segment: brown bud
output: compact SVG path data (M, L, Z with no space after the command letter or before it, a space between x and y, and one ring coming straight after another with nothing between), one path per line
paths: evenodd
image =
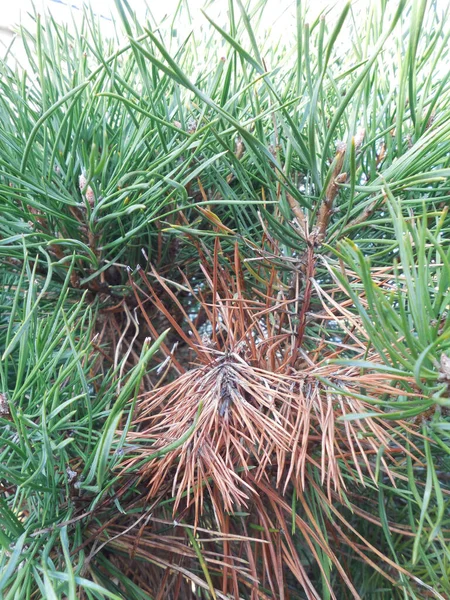
M2 393L0 393L0 417L10 416L10 412L8 400L6 394Z

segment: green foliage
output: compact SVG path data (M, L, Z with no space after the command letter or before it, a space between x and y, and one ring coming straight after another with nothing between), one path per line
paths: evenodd
M6 409L1 412L1 464L2 496L0 506L2 518L0 590L5 598L28 598L33 580L44 597L74 597L77 586L84 587L91 597L104 598L105 589L81 576L86 555L82 549L72 554L83 538L83 519L75 515L81 509L87 515L94 506L108 495L111 482L103 483L105 476L111 477L114 458L109 452L111 435L115 433L115 424L126 403L131 401L150 357L158 349L158 343L144 350L142 357L127 377L118 395L112 370L100 381L98 375L92 375L92 368L96 357L90 339L95 319L94 309L82 298L75 298L69 287L69 275L63 285L50 282L51 268L46 282L36 275L37 257L32 260L25 251L23 272L12 275L3 270L2 325L0 331L3 355L0 371ZM87 501L81 497L86 488L97 494ZM95 474L98 486L89 485ZM113 593L105 597L118 598Z
M170 21L138 20L126 0L116 0L116 13L125 34L106 40L91 8L69 27L37 14L34 30L21 29L0 65L0 598L325 598L447 598L450 593L449 515L450 415L450 220L448 213L450 162L450 90L448 6L425 0L375 1L365 8L355 2L313 17L311 6L296 0L293 32L278 41L258 26L268 2L229 1L226 22L213 19L207 6L202 24L181 40ZM245 422L264 438L233 472L204 473L201 482L186 477L179 486L177 465L190 464L190 444L204 422L214 400L214 378L208 378L208 397L191 407L190 386L203 376L197 364L210 365L221 351L244 361L245 347L254 349L245 358L246 411L265 395L277 404L272 449L258 412ZM313 421L296 420L284 405L291 381L300 386L318 391L298 405ZM215 478L234 491L235 511L225 510ZM172 397L182 389L186 412L178 419ZM237 427L233 434L245 446L251 435ZM25 52L23 67L12 59L17 46ZM140 411L151 405L147 430ZM156 493L154 478L158 472L166 474ZM370 444L376 430L388 436ZM176 12L190 11L182 2Z

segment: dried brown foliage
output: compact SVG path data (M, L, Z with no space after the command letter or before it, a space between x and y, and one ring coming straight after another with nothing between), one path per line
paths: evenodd
M393 581L392 570L396 566L350 526L344 510L358 510L358 497L367 485L377 487L380 475L396 486L396 468L408 454L418 463L421 455L399 430L397 422L387 419L374 405L378 396L398 394L398 381L392 381L392 376L328 362L351 349L354 355L363 357L366 347L355 334L361 327L349 311L333 299L338 288L324 291L315 280L306 281L300 271L300 287L321 300L320 308L314 316L317 322L337 321L346 337L337 348L324 337L308 341L310 348L306 352L298 340L304 337L307 313L273 269L265 270L266 289L248 288L238 249L229 260L217 241L214 256L201 255L205 285L194 287L185 276L175 289L155 271L140 271L140 284L132 281L139 306L145 315L153 305L173 327L181 344L177 350L162 346L167 358L158 369L159 380L154 388L140 397L128 443L127 457L121 464L122 474L134 473L147 488L147 502L161 495L168 503L161 515L156 508L152 514L181 531L191 523L194 533L183 537L183 561L178 561L174 537L158 538L152 549L159 567L180 574L195 557L192 535L201 537L204 583L215 597L240 597L240 589L247 589L252 598L288 598L290 587L299 585L308 598L321 598L298 554L290 529L301 533L301 543L322 571L324 555L333 565L355 598L359 597L345 570L345 556L351 552ZM175 291L186 289L195 307L193 319ZM203 524L210 530L212 549L200 533ZM171 301L170 307L162 302L157 286ZM164 585L174 585L174 580L167 574ZM161 543L170 558L158 553ZM153 323L146 319L155 336L158 332ZM378 518L366 513L373 523L379 524ZM144 551L138 542L134 552ZM336 598L328 583L331 598ZM147 535L145 544L153 545Z

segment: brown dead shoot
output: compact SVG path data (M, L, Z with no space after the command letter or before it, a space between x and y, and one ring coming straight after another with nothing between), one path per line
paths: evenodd
M306 336L305 326L310 306L301 309L273 268L259 269L267 283L265 289L247 289L244 267L237 247L231 259L225 256L217 240L213 256L201 256L205 285L195 288L182 273L180 286L189 293L195 314L192 318L173 287L154 270L139 272L140 284L131 279L141 311L153 306L171 324L183 348L173 352L164 347L166 358L157 373L164 373L156 387L140 397L128 443L127 457L121 464L122 474L135 473L146 486L148 500L163 492L171 498L171 519L192 515L195 532L205 520L225 537L220 550L224 557L223 575L212 566L212 578L223 592L238 595L242 585L251 586L254 599L265 597L259 593L261 586L271 589L274 597L284 598L286 566L309 598L320 598L295 552L288 532L293 516L290 506L294 493L303 516L295 515L295 526L321 569L317 548L326 554L355 598L359 597L331 544L307 503L307 495L313 487L320 502L335 510L336 501L351 506L354 487L377 486L380 475L396 486L396 468L409 455L415 463L421 463L418 451L404 433L400 435L398 422L386 419L376 405L379 396L398 396L400 381L393 381L392 376L376 371L376 356L366 353L365 360L374 362L374 371L329 363L351 349L354 357L363 357L367 347L353 332L362 330L360 322L335 299L333 290L324 291L310 274L309 295L316 294L316 323L333 320L342 325L344 340L340 349L323 338L315 340L316 350L306 352L298 339ZM390 578L388 557L373 556L373 549L354 537L348 522L334 519L331 511L327 527L338 547L347 547ZM249 522L260 529L263 546L237 545L226 538L231 532L248 535L243 522L231 529L230 514L247 514ZM252 580L251 584L236 565L237 558L246 560ZM172 304L167 307L155 288L163 289ZM403 424L403 431L412 432L411 425ZM387 570L378 565L380 558L386 562ZM184 318L175 320L174 313Z

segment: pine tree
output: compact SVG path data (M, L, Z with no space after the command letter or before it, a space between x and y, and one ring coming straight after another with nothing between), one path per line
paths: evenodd
M284 36L278 40L259 24L269 0L248 5L229 0L226 21L212 19L207 8L188 36L182 39L171 22L138 19L126 0L116 0L117 38L108 40L91 8L69 27L36 13L34 28L22 28L0 62L0 517L0 596L6 600L36 598L307 600L448 598L450 594L449 388L450 384L450 259L448 203L450 164L449 10L445 3L408 0L345 4L314 17L314 8L298 0Z

